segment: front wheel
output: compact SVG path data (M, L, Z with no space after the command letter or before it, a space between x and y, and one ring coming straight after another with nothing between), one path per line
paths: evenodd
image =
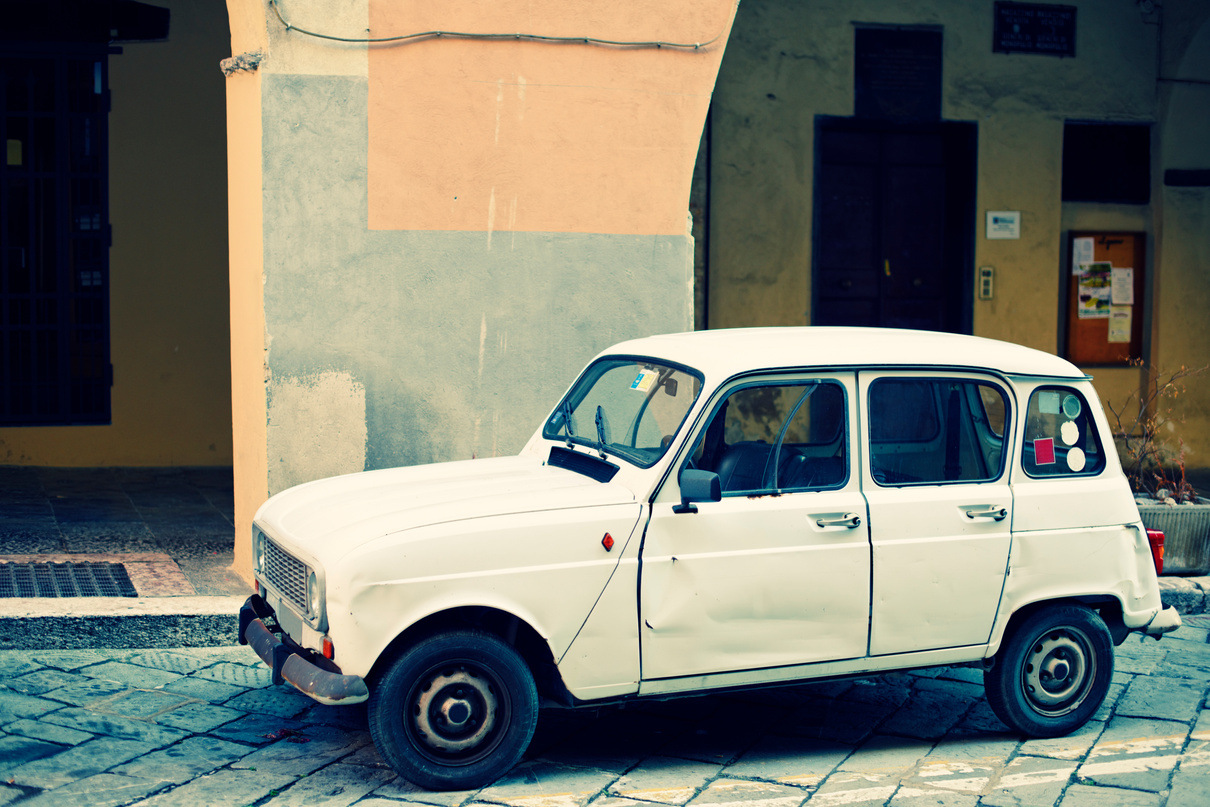
M443 633L420 642L395 661L372 690L368 706L369 730L380 755L403 777L429 790L458 790L479 788L498 778L518 762L532 738L539 712L534 680L525 662L511 646L492 634L474 631Z
M997 716L1009 726L1029 736L1041 738L1062 736L1071 733L1089 720L1101 706L1108 691L1113 672L1114 658L1112 639L1105 624L1098 614L1084 607L1064 604L1038 611L1021 622L996 655L994 665L984 673L984 684L989 704Z

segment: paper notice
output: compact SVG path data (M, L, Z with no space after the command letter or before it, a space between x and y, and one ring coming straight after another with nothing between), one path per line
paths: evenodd
M1132 322L1132 305L1114 305L1110 307L1108 339L1108 343L1127 343L1131 342Z
M1081 273L1081 264L1088 264L1094 262L1094 238L1090 237L1082 237L1073 239L1071 267L1072 274L1077 275Z
M1113 305L1134 305L1134 289L1133 268L1127 268L1113 267L1111 274L1111 301Z

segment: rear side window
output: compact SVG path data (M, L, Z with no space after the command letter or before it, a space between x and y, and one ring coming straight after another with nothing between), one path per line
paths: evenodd
M874 380L869 389L869 420L871 451L871 475L878 484L885 486L991 481L999 478L1003 472L1004 425L1007 421L1008 399L1001 388L993 384L970 379L886 378Z
M1090 410L1084 397L1072 387L1048 386L1036 389L1030 397L1027 409L1022 461L1025 472L1031 477L1055 477L1088 476L1099 474L1105 468L1105 457Z

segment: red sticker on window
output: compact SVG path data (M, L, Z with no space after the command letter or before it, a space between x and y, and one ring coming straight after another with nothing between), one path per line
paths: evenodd
M1054 442L1053 438L1047 438L1043 439L1037 439L1033 441L1035 460L1035 465L1047 465L1055 463L1055 457Z

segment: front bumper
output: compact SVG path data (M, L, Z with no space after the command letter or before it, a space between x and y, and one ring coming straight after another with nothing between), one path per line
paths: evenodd
M1158 638L1181 627L1182 623L1181 617L1175 608L1171 606L1164 606L1142 630L1146 635Z
M325 670L300 654L307 652L296 645L280 641L265 624L264 620L274 616L274 610L258 595L254 593L241 608L239 615L239 641L252 647L260 659L273 670L273 684L288 682L302 693L321 703L329 705L347 705L366 701L369 696L368 687L362 678Z

